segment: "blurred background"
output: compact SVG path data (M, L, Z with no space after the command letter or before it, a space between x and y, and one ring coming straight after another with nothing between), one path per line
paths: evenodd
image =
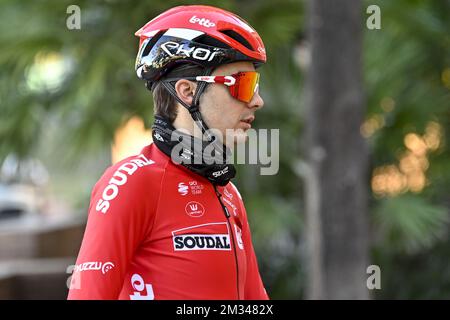
M280 129L280 170L276 176L261 176L256 165L239 165L236 183L245 201L262 276L272 299L342 298L373 299L450 299L450 224L450 139L450 0L342 1L258 0L185 1L51 0L26 1L0 0L0 299L66 299L69 266L74 263L83 235L91 189L106 168L151 142L150 127L153 121L152 97L133 71L139 40L133 34L149 20L170 7L183 4L211 4L237 13L258 30L266 45L269 61L261 70L261 94L266 102L256 121L256 128ZM379 266L381 274L379 289L368 290L369 265ZM67 9L71 4L80 7L81 29L68 29L67 20L75 11ZM369 29L370 4L380 8L380 28Z

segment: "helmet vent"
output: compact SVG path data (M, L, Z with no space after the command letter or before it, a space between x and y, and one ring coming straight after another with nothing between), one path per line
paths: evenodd
M192 40L198 43L210 46L221 48L229 49L230 47L224 43L206 34L204 34Z
M250 50L254 50L248 41L243 37L239 34L233 30L221 30L220 32L226 35L231 38L240 43L244 46Z

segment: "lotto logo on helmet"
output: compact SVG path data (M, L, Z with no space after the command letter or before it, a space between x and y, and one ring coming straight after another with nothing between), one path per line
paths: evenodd
M227 223L223 222L224 223L213 223L198 225L173 231L172 233L173 239L174 251L183 251L206 250L218 250L227 251L231 250L230 235Z
M216 25L216 24L212 22L208 19L202 18L197 18L194 14L189 21L190 23L194 24L198 23L200 25L208 28L213 27Z

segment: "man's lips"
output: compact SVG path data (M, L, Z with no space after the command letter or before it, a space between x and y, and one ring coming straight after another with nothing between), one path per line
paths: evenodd
M245 118L239 121L243 124L242 125L247 129L250 129L251 127L251 123L253 122L255 118L254 116L250 116L250 117Z
M245 118L242 120L240 121L243 122L247 123L251 125L252 121L253 122L255 118L254 116L250 116L246 118Z

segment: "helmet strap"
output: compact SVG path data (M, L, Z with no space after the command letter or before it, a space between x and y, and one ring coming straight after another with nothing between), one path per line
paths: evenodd
M184 107L188 110L192 118L198 127L202 130L202 133L210 143L215 138L208 132L209 128L205 122L200 112L199 107L200 98L206 88L208 84L207 82L198 82L197 89L194 95L192 104L190 106L186 103L178 96L173 84L168 82L162 81L162 84L173 97ZM211 75L214 69L215 68L206 68L202 75L207 76Z

